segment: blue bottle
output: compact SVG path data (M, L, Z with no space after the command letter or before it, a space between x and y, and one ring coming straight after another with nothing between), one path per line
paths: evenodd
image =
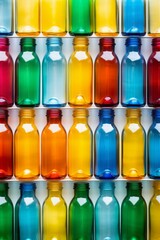
M141 39L136 37L126 38L126 53L123 58L122 60L121 67L121 102L124 107L141 107L145 105L146 101L146 65L145 60L140 51L141 47Z
M8 35L12 35L13 33L13 0L0 0L0 35L4 35L4 36Z
M100 183L100 196L97 201L95 207L95 240L105 239L112 240L120 240L120 213L119 204L114 194L114 186L115 188L114 182L110 182L106 181Z
M148 147L148 176L153 179L160 178L160 162L159 158L160 152L160 109L154 109L153 111L152 109L153 122L148 131L148 137L147 135L148 143L147 141Z
M16 204L15 211L15 225L16 223L15 238L17 240L39 240L41 239L40 226L41 219L40 218L40 205L38 200L35 195L35 191L36 187L35 183L21 183L20 185L21 195L19 199Z
M146 12L145 4L145 0L122 0L122 35L126 36L133 35L137 35L141 36L145 35L146 31L145 29L146 27L146 16L145 12Z
M114 124L114 110L105 108L99 111L99 114L100 122L95 132L94 139L95 139L94 144L95 142L95 162L94 167L95 165L94 171L95 177L101 179L110 179L117 178L119 175L119 134L117 129L115 125Z
M66 95L67 89L66 91L67 75L67 63L65 57L62 52L62 39L60 38L48 38L47 41L47 52L43 60L42 67L42 104L47 107L63 107L65 106L67 101L66 99Z

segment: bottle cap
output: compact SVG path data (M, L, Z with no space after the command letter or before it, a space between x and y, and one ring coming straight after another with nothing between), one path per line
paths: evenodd
M102 117L109 118L114 116L114 110L109 108L103 108L99 110L99 116Z
M127 182L127 188L129 188L133 190L143 189L142 188L142 183L137 181L129 181L131 182Z
M0 45L2 46L5 45L3 46L8 46L9 44L9 39L7 38L0 38Z
M153 109L152 112L152 116L155 117L160 117L160 108L155 108L157 109Z
M81 118L82 116L82 118L90 116L89 115L89 113L87 109L83 109L77 108L78 109L74 109L73 112L73 117L77 117Z
M157 38L153 38L152 42L152 46L160 46L160 38L159 37Z
M33 38L28 37L26 38L22 38L20 41L20 45L31 46L35 46L36 44L36 40Z
M138 108L127 108L126 111L126 116L129 117L136 117L134 118L139 117L141 116L141 110Z
M89 183L81 182L78 182L74 183L74 189L79 189L77 190L83 191L87 189L89 189Z
M51 182L48 182L47 186L49 190L56 191L58 191L62 190L62 182L55 182L49 181Z
M19 116L26 117L34 117L35 116L35 112L34 109L30 109L24 108L25 109L20 109L19 112Z
M75 37L73 40L73 44L76 45L89 45L89 39L86 37Z
M99 45L110 46L115 45L115 41L114 38L101 38L99 41Z
M140 46L141 44L141 39L137 37L130 37L126 39L126 46Z
M20 183L20 187L21 191L22 189L26 191L31 191L36 189L36 184L32 182L33 183L24 182L22 183Z
M62 38L61 38L55 37L57 38L47 38L46 43L48 45L53 45L51 44L56 45L62 45L63 43L62 42Z
M62 111L59 109L48 109L47 112L47 116L51 118L60 118L62 115Z

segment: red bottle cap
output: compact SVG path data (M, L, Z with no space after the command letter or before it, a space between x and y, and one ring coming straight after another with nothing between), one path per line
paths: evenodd
M47 112L47 116L51 118L60 118L62 115L62 111L59 109L48 109Z
M7 38L0 38L0 45L5 45L3 46L9 45L9 39Z

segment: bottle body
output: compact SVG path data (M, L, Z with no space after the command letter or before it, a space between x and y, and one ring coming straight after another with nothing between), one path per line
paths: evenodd
M149 0L148 3L148 16L149 14L148 21L148 33L149 35L154 37L155 36L160 36L160 18L159 14L160 8L160 2L155 0Z
M111 109L101 109L99 113L100 118L100 122L95 132L94 139L95 139L94 143L95 151L95 157L94 161L95 161L94 167L95 165L94 173L96 178L105 179L110 179L117 178L119 175L119 134L117 129L114 124L113 120L114 116L114 111Z
M12 0L6 0L5 2L2 0L0 2L0 35L12 35L13 33L13 4Z
M66 96L67 73L67 63L65 57L62 52L61 49L62 43L62 39L58 38L48 38L46 43L48 49L46 54L43 60L42 67L42 102L44 106L49 107L63 107L65 106L67 101Z

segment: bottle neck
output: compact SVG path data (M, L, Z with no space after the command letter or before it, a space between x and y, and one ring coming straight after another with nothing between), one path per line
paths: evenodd
M75 197L89 197L89 191L87 190L75 190Z
M0 118L0 124L8 124L8 117L4 118Z
M74 51L83 51L87 52L88 50L88 46L86 45L74 45Z
M50 124L61 124L61 117L59 118L53 118L47 117L47 123Z
M104 52L102 51L114 52L114 45L106 46L108 45L100 45L100 51L101 51Z
M107 189L109 190L103 189L101 189L100 192L101 195L104 196L114 196L114 190L112 189Z
M142 194L142 190L140 189L132 189L128 188L127 191L127 195L134 196L140 196Z
M134 46L130 45L132 46L128 45L130 46L126 46L126 51L129 52L136 52L140 53L141 49L141 47L139 46Z
M25 196L30 197L34 197L35 195L35 191L33 190L27 190L21 189L21 196L24 197Z
M27 52L25 51L29 52L27 51L34 52L35 52L35 46L29 45L21 45L21 51L23 52Z
M57 44L58 45L51 44L53 45L47 45L47 51L50 52L61 52L62 50L62 46Z
M50 190L49 188L48 193L48 197L62 197L62 190Z
M0 45L0 51L7 52L9 52L9 46L7 45Z
M100 116L100 122L103 123L113 124L114 122L114 117L106 117Z
M27 123L27 124L31 123L29 124L34 124L34 117L24 117L20 116L20 123L23 124Z
M127 119L127 123L135 123L140 124L140 117L134 117L130 116L130 118L128 115Z
M86 118L84 117L74 117L74 124L80 123L87 124L88 124L88 120L86 116Z

